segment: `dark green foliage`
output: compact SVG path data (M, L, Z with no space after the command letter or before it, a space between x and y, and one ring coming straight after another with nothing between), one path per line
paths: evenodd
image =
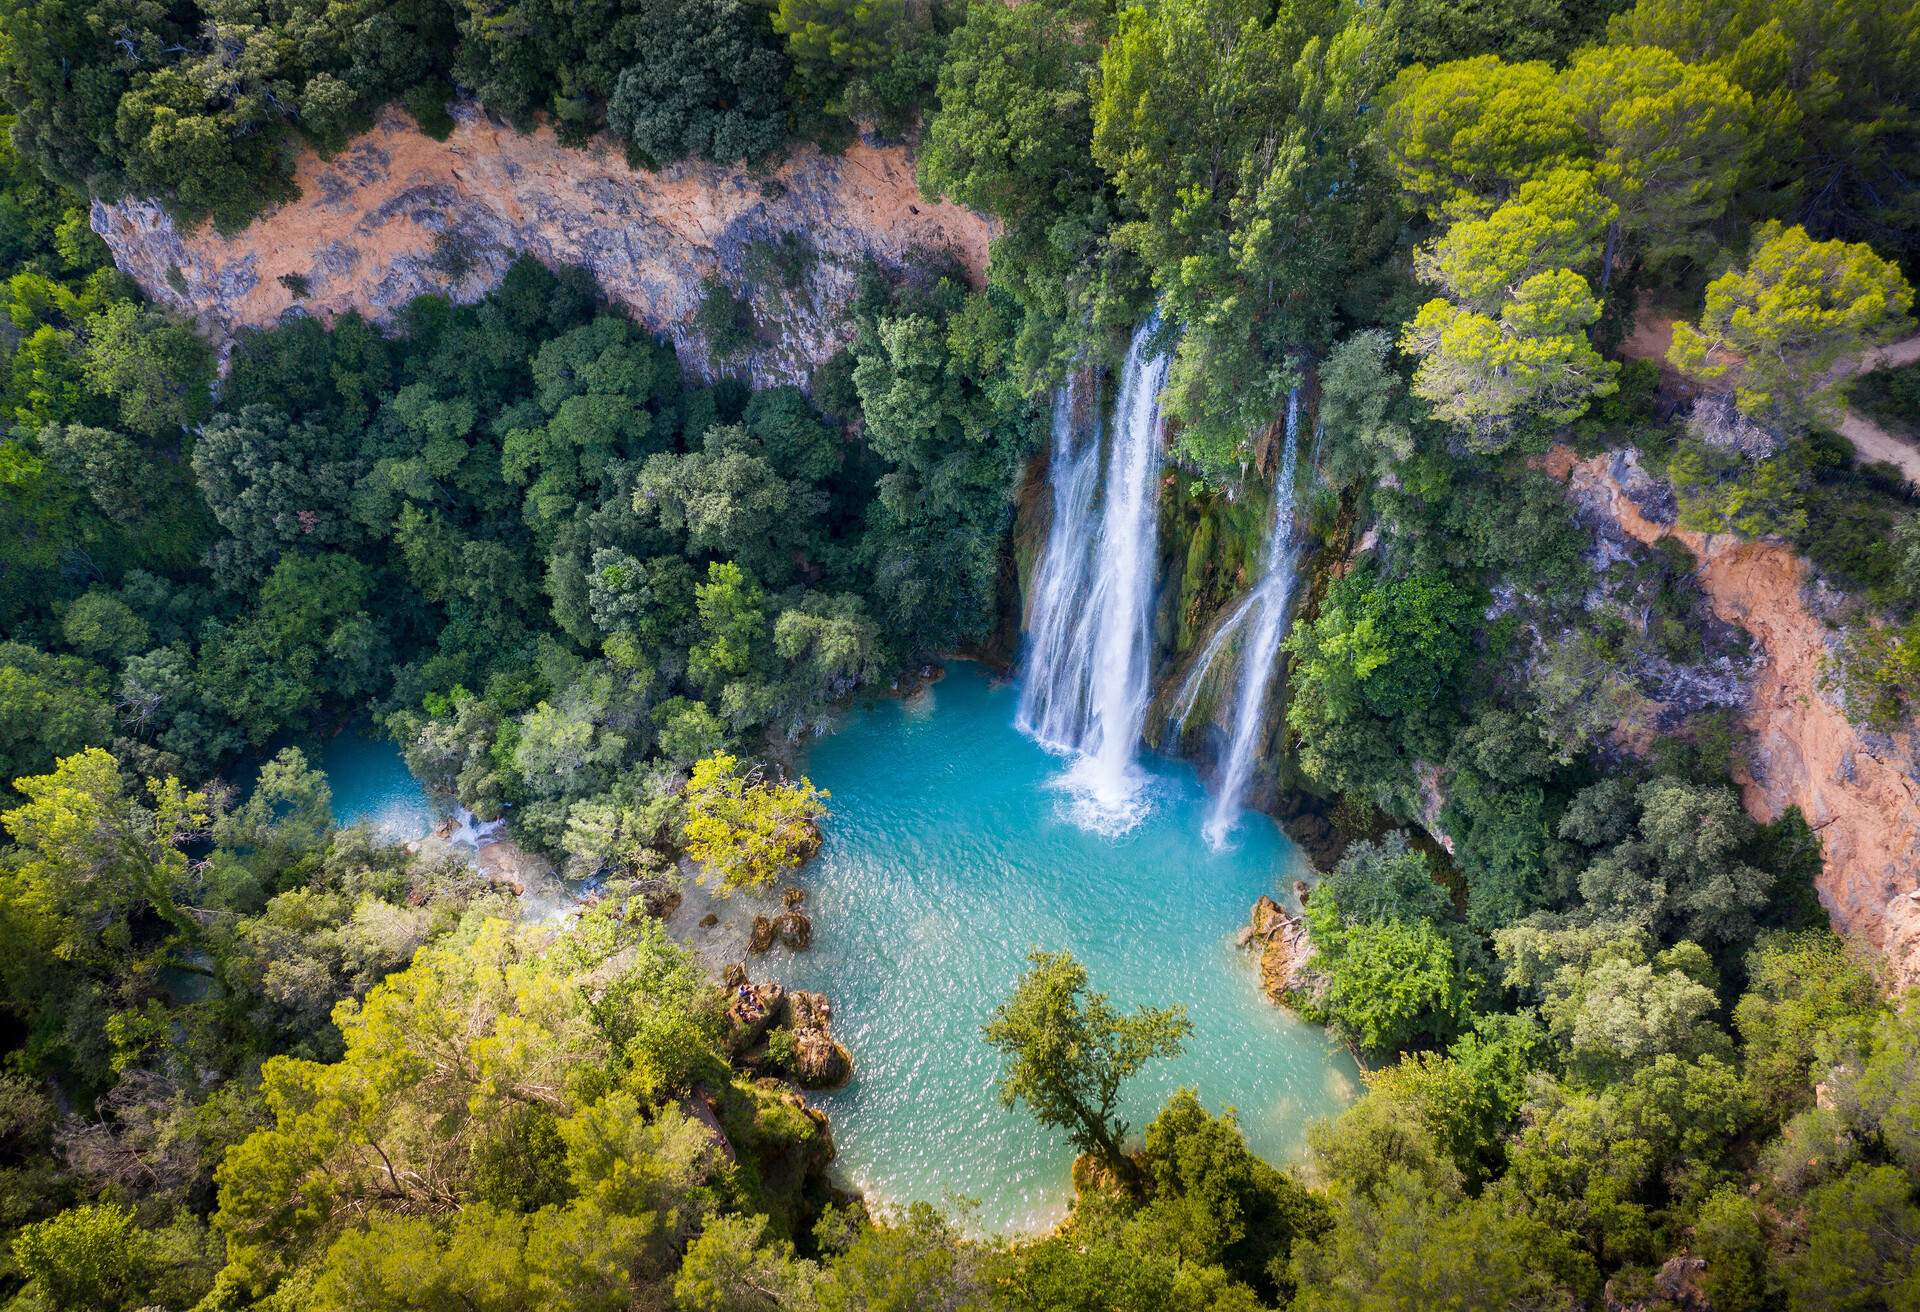
M1484 951L1458 923L1444 890L1433 881L1426 856L1408 849L1402 835L1395 834L1384 844L1361 843L1352 848L1308 902L1307 916L1315 949L1312 968L1328 980L1323 1006L1329 1020L1353 1042L1372 1052L1391 1052L1423 1039L1445 1043L1463 1029L1485 976Z
M750 305L717 277L709 276L702 283L702 298L693 318L694 325L705 340L716 361L726 361L736 357L752 344L755 325Z
M8 780L49 770L56 758L108 742L114 725L105 671L80 657L48 654L19 643L0 643L0 766Z
M1386 20L1401 61L1431 65L1482 54L1497 54L1510 61L1542 59L1558 63L1577 46L1599 37L1609 16L1627 7L1624 0L1576 0L1570 4L1546 0L1475 0L1467 5L1444 0L1391 0L1386 9Z
M1211 1116L1189 1089L1176 1092L1146 1129L1139 1161L1148 1203L1133 1224L1140 1229L1164 1235L1176 1253L1192 1263L1222 1265L1231 1277L1264 1293L1287 1288L1288 1261L1295 1245L1320 1233L1329 1224L1326 1205L1291 1178L1251 1154L1232 1119Z
M1295 663L1288 723L1300 736L1300 763L1309 776L1331 789L1362 792L1383 802L1412 788L1412 761L1439 755L1445 731L1458 721L1457 687L1467 659L1478 603L1473 593L1439 574L1425 573L1387 579L1371 568L1361 568L1334 583L1315 620L1296 626L1286 645Z
M780 148L786 136L786 113L781 94L789 67L762 7L743 0L654 0L628 21L637 59L620 73L607 104L607 125L629 142L638 158L655 167L690 156L726 163L760 163Z
M1852 405L1897 430L1909 433L1920 433L1920 363L1897 368L1880 370L1864 375L1852 385L1850 399Z

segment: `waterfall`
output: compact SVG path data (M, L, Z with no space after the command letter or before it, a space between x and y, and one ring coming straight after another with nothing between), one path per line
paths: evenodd
M1092 566L1093 512L1101 449L1097 403L1090 407L1095 417L1093 429L1079 442L1074 420L1079 409L1084 375L1077 370L1054 396L1049 474L1052 493L1052 522L1034 581L1024 680L1015 724L1022 732L1057 750L1070 750L1078 744L1085 713L1092 645L1087 630L1089 615L1084 603Z
M1075 453L1068 396L1055 404L1053 478L1055 518L1036 583L1019 727L1052 749L1078 755L1062 782L1075 797L1074 817L1090 827L1117 833L1142 815L1141 774L1134 761L1150 696L1150 631L1153 576L1157 547L1158 474L1162 456L1158 398L1169 366L1166 354L1149 354L1148 344L1159 324L1152 316L1134 334L1125 362L1094 515L1094 473L1101 441L1097 432Z
M1247 618L1250 628L1243 649L1227 752L1222 762L1219 787L1203 830L1209 842L1218 847L1236 822L1244 792L1251 777L1266 706L1268 688L1286 630L1298 556L1295 520L1295 479L1298 443L1299 395L1297 386L1289 395L1286 415L1284 455L1274 493L1274 518L1263 557L1261 576L1248 600L1253 603Z

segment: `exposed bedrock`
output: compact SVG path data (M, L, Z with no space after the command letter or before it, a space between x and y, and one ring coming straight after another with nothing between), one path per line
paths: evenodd
M951 251L975 280L984 274L991 224L969 210L922 199L905 149L857 143L838 156L805 145L767 174L690 162L655 173L630 168L617 144L602 136L583 149L563 146L549 129L521 134L462 103L450 139L436 142L395 109L328 161L308 151L297 164L300 195L229 236L206 226L183 232L154 200L94 202L91 221L119 265L154 300L194 316L223 349L239 328L271 325L294 313L329 319L352 309L385 322L417 295L433 292L472 302L490 290L519 255L590 268L608 296L674 343L691 366L711 373L711 361L691 322L710 274L749 299L763 331L728 371L750 374L756 384L798 383L845 342L844 308L867 258L898 268L918 249ZM803 236L814 257L785 265L804 274L790 280L768 270L771 246L790 233Z
M1837 634L1822 617L1824 588L1803 560L1783 545L1689 532L1673 526L1670 495L1631 461L1617 454L1580 461L1562 448L1548 462L1583 506L1604 512L1628 537L1649 544L1669 535L1685 543L1699 561L1695 576L1718 620L1741 627L1753 638L1759 661L1739 710L1753 746L1737 772L1747 810L1763 821L1797 805L1821 838L1825 863L1816 887L1837 931L1862 941L1885 955L1898 985L1920 984L1920 768L1911 731L1886 736L1856 729L1821 684L1822 662ZM1713 702L1725 689L1686 687L1676 693Z

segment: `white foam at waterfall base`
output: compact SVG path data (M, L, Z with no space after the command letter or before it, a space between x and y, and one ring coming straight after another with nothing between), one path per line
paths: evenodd
M447 834L446 841L452 845L469 847L475 849L495 843L501 840L506 822L503 818L482 822L469 810L456 804L454 808L455 827Z
M1151 804L1136 757L1150 695L1150 625L1162 441L1158 399L1168 368L1167 355L1148 350L1159 323L1152 317L1136 331L1127 354L1100 484L1097 521L1092 509L1091 457L1073 448L1070 413L1063 432L1061 410L1055 415L1054 521L1036 589L1019 726L1051 749L1075 758L1057 782L1067 796L1066 814L1075 823L1101 832L1120 833L1137 823ZM1088 447L1098 450L1097 432Z
M1289 395L1285 426L1285 449L1274 493L1274 516L1263 558L1262 572L1251 598L1256 601L1248 620L1250 626L1242 654L1227 753L1222 761L1219 787L1202 831L1209 844L1222 846L1238 821L1244 795L1252 774L1272 676L1287 628L1298 557L1295 520L1295 490L1298 443L1299 396L1297 387Z

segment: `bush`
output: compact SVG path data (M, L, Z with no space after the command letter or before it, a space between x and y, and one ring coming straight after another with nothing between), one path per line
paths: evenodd
M733 360L753 344L755 326L751 307L745 299L738 296L717 276L709 275L702 283L702 298L693 318L693 327L704 338L715 361Z

